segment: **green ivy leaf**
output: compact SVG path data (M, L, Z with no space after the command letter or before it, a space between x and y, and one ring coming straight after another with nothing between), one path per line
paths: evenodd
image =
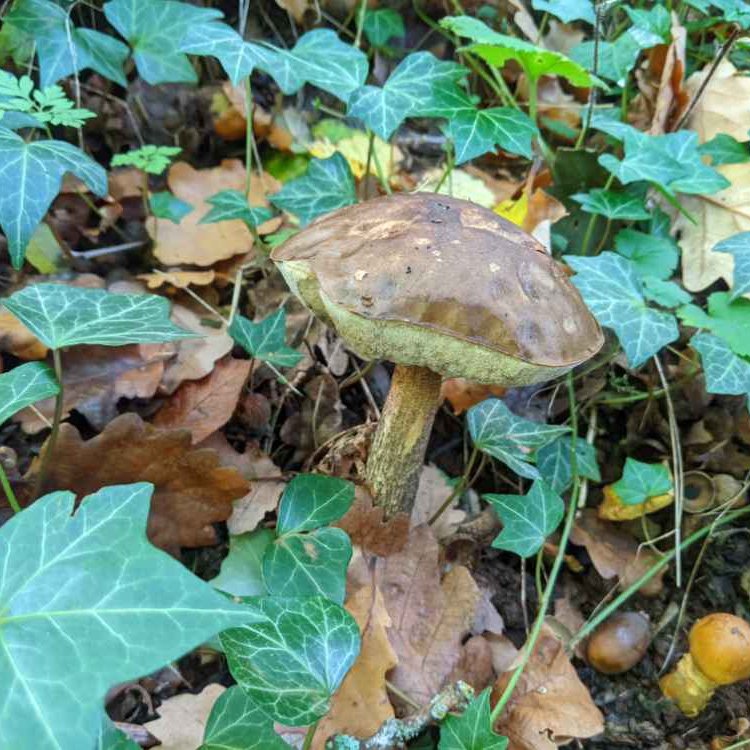
M564 260L577 272L572 280L589 308L601 325L613 329L632 368L638 367L669 343L677 339L679 335L677 323L673 315L649 307L644 297L642 284L631 262L613 252L603 252L599 256L591 258L567 255Z
M224 190L206 199L206 202L212 206L211 210L201 218L200 223L213 223L230 220L241 220L250 228L255 229L274 216L273 211L266 207L249 206L246 194L238 190Z
M573 478L571 459L572 438L568 436L562 436L553 442L539 449L536 456L538 469L544 482L556 492L561 493L568 489L572 484ZM576 438L576 463L578 475L599 482L601 478L595 448L582 438Z
M670 42L672 21L669 11L662 5L655 4L654 6L648 9L638 8L634 8L626 6L624 8L634 27L641 30L646 30L660 37L663 42Z
M240 628L232 628L221 633L220 639L227 656L230 671L240 686L259 708L276 720L290 726L307 726L329 712L330 700L356 659L360 646L360 633L356 622L347 611L322 596L283 600L264 598L251 601L266 616L263 621L250 623Z
M233 686L224 692L216 701L207 720L202 744L198 750L289 750L290 746L274 731L273 720L238 686Z
M723 340L711 334L705 333L698 333L691 338L690 345L700 354L706 380L706 385L708 392L717 394L730 395L740 395L747 394L750 400L750 361L735 354Z
M0 426L12 416L24 408L39 401L56 395L59 391L59 384L52 369L47 365L41 362L28 362L0 375Z
M146 537L146 525L153 484L142 483L105 488L84 499L74 515L74 493L54 491L7 521L0 531L0 621L0 714L0 746L20 750L52 750L93 747L99 732L104 695L113 684L129 681L169 663L223 629L266 617L264 612L233 604L168 555L150 545Z
M387 141L399 126L409 117L442 116L434 113L437 105L436 98L441 90L454 89L456 84L469 73L466 69L456 63L439 60L427 52L417 52L406 56L391 74L383 87L367 85L355 90L349 98L348 115L362 120L368 128L381 138Z
M707 329L725 341L735 353L741 356L750 356L750 338L747 333L750 329L750 300L739 298L733 301L729 292L715 292L708 297L708 314L696 305L687 305L679 309L677 313L681 320L686 324L694 327Z
M300 361L302 355L290 347L286 345L286 312L281 308L256 324L243 316L236 314L233 319L228 331L233 340L248 352L252 357L279 367L292 367Z
M662 280L651 276L642 277L643 296L647 299L652 301L661 306L669 309L673 309L690 303L692 299L691 295L674 282Z
M316 474L302 474L294 477L284 490L278 510L277 533L282 535L316 529L340 519L349 509L354 500L354 485L350 482L334 477Z
M269 545L273 542L275 535L270 529L261 528L251 532L229 536L229 552L222 562L219 574L210 581L211 585L220 590L235 596L263 596L269 593L263 580L262 565L263 557Z
M557 529L563 517L565 508L563 500L549 487L542 481L535 481L527 495L512 495L488 494L483 496L493 507L502 521L503 529L492 543L494 548L510 551L524 558L532 556L540 549L547 537Z
M80 150L70 144L55 140L43 140L27 142L14 132L0 127L0 224L6 236L10 255L14 268L21 269L26 247L37 226L44 217L52 201L59 192L64 174L70 172L77 176L97 195L104 196L108 193L107 176L105 170Z
M188 214L194 209L192 205L178 198L168 190L152 193L149 198L149 205L152 213L155 217L165 219L177 224Z
M477 55L493 66L501 67L509 60L516 60L531 78L537 79L546 75L555 75L564 78L575 86L588 87L600 83L583 66L562 54L535 46L520 39L496 32L480 20L469 16L444 17L439 24L459 36L470 38L474 43L462 49Z
M16 0L4 22L33 37L36 43L40 70L40 86L45 88L68 76L85 69L91 69L122 86L127 86L123 65L129 53L127 46L111 36L88 28L77 28L70 21L67 10L51 0Z
M102 6L107 19L132 47L134 60L141 78L151 85L163 83L197 83L197 75L186 55L181 50L182 38L191 27L203 25L224 15L219 11L173 0L111 0Z
M569 427L544 424L518 417L499 399L488 399L468 409L467 422L473 442L478 449L500 460L520 476L530 479L540 479L540 474L529 461L533 460L533 452L565 433L569 431Z
M750 292L750 232L740 232L714 245L713 252L717 252L730 254L734 260L733 283L730 296L730 302Z
M163 173L182 149L178 147L146 145L140 148L116 155L111 159L111 166L133 166L150 174L159 175Z
M750 160L750 150L748 142L740 142L730 135L725 133L719 133L710 140L704 143L699 146L699 151L702 156L710 156L713 166L728 164L744 163Z
M279 192L269 196L269 201L277 207L296 215L304 226L318 216L357 202L354 178L345 158L338 152L325 159L312 159L304 176L287 182Z
M661 237L630 229L624 229L619 231L615 237L615 246L616 252L631 261L635 269L642 278L651 277L665 280L671 277L677 266L679 259L679 249L672 237Z
M644 503L650 498L668 493L673 487L672 479L667 468L661 464L650 464L641 462L631 458L627 458L621 479L614 483L613 488L624 505L638 505Z
M95 750L139 750L140 746L132 740L123 732L117 728L102 709L102 719L99 733L96 739Z
M372 46L378 48L385 48L390 40L394 38L403 38L406 32L403 19L400 13L390 8L381 8L383 9L368 10L363 25L363 32Z
M169 303L165 298L151 294L113 294L101 289L93 289L50 283L41 283L25 287L4 300L2 304L48 347L54 349L81 344L95 344L107 346L119 346L131 343L159 343L185 338L196 338L195 334L177 327L169 319Z
M536 10L551 14L565 23L570 23L576 20L583 20L593 25L596 21L596 15L593 4L591 0L532 0L532 7Z
M641 197L623 192L595 188L586 193L577 193L571 196L572 199L581 204L582 210L588 213L601 215L611 220L645 220L651 217Z
M459 716L449 714L442 723L440 733L439 750L505 750L508 746L508 739L495 733L492 728L490 700L491 689L487 688L479 696L475 697L464 712Z

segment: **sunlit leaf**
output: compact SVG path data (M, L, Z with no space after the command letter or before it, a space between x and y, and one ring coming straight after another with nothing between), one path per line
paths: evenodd
M723 340L709 333L698 333L691 338L690 345L700 354L706 380L706 385L708 392L717 394L734 395L740 395L747 394L750 399L750 360L736 355Z
M734 260L733 282L730 299L734 300L743 295L750 293L750 232L743 232L734 235L720 242L713 247L713 252L717 252L730 254Z
M566 435L539 449L536 456L538 469L543 480L556 492L560 493L565 491L572 484L573 478L571 459L572 447L572 438ZM596 481L601 481L601 477L594 447L582 438L576 438L576 466L578 475Z
M741 356L750 356L750 337L748 333L750 329L750 300L741 297L733 301L729 292L715 292L709 296L707 312L693 304L682 307L677 311L678 317L687 325L708 330L726 342L735 353Z
M625 6L624 9L631 21L635 29L644 30L648 31L660 37L664 43L670 41L672 21L669 11L661 4L655 4L650 8L631 7Z
M302 474L296 476L286 487L280 501L277 524L277 534L284 534L312 530L336 521L346 513L354 500L354 484L338 478L315 474Z
M671 491L673 487L672 479L667 468L661 464L649 464L627 457L621 479L614 483L613 488L621 501L626 505L638 505L653 497L663 495Z
M241 346L253 357L279 367L292 367L298 363L302 355L286 344L286 312L281 308L256 324L239 314L234 316L228 332L235 342Z
M0 425L22 409L41 400L57 395L59 389L59 384L52 369L47 365L41 362L28 362L0 375Z
M577 193L571 196L572 199L581 204L582 210L588 213L601 215L612 220L647 220L650 216L641 197L623 192L595 188L586 193Z
M439 750L505 750L508 746L508 739L495 733L492 728L490 698L491 689L487 688L479 695L475 697L460 716L449 714L441 725L439 745Z

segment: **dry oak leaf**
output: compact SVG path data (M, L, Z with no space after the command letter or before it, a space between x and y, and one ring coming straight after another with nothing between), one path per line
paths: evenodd
M97 430L103 430L105 425L118 415L117 406L119 398L137 398L148 399L154 396L164 373L165 361L174 356L175 343L131 345L118 347L96 346L72 347L62 352L63 390L63 413L66 417L73 409L84 415L90 424ZM55 398L50 398L35 404L35 410L28 408L21 411L16 417L25 432L34 434L49 426L54 414Z
M386 673L398 664L398 658L388 639L388 630L393 625L378 587L366 586L357 591L346 600L345 607L358 623L362 636L361 649L356 661L333 698L330 711L320 722L312 747L316 750L324 750L326 739L335 734L346 734L363 739L374 734L384 722L394 717L394 710L389 700L386 688Z
M438 542L429 526L422 526L412 530L405 550L376 562L376 574L386 605L394 624L388 634L400 662L389 675L389 681L418 704L426 704L445 684L463 656L463 640L471 631L481 594L468 569L460 565L452 567L441 580Z
M441 388L441 397L448 400L453 410L454 414L459 415L478 403L492 396L501 397L505 395L506 390L503 386L480 384L461 378L450 378L443 381Z
M530 659L515 689L496 726L497 731L509 738L509 750L555 750L558 746L567 744L574 738L591 738L605 731L603 717L566 655L562 644L548 627L544 626ZM499 677L493 690L493 704L499 698L513 673L509 670Z
M417 494L411 516L411 526L416 527L428 523L453 494L454 488L449 482L449 478L433 465L426 465L422 469L419 479ZM431 527L438 539L443 540L454 534L466 517L466 512L455 507L458 503L459 496L453 498L452 505L446 509Z
M165 429L187 429L191 432L193 444L199 443L219 429L231 419L250 373L251 361L229 357L217 362L213 371L203 379L182 384L157 413L152 422L155 426Z
M215 273L213 270L203 271L187 271L180 269L171 269L167 271L158 271L138 275L137 278L146 282L149 289L156 289L166 284L168 284L178 289L185 289L191 286L204 286L212 284L215 278Z
M177 224L169 220L152 217L146 224L148 231L155 243L153 252L157 260L166 265L190 264L205 267L239 254L247 253L253 246L253 237L247 226L240 219L204 224L199 223L201 218L207 214L211 207L205 200L221 191L231 189L244 191L246 175L244 163L235 159L223 160L218 167L198 171L185 162L177 162L170 167L167 180L170 189L176 197L192 205L194 209ZM276 192L281 185L272 177L265 174L262 182L258 175L252 174L249 201L253 206L268 206L266 194Z
M216 543L217 537L213 524L226 521L232 510L232 502L248 492L248 482L235 468L220 466L218 454L212 450L192 448L189 430L161 430L144 423L137 414L129 413L117 417L97 436L85 442L73 425L62 424L42 494L56 490L71 490L81 497L92 493L105 486L145 481L155 485L148 522L148 535L153 544L173 553L179 552L179 547L197 547ZM37 459L26 478L34 480L39 464Z

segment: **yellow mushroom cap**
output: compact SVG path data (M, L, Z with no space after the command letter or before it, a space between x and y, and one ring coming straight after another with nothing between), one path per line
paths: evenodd
M750 678L750 623L734 615L726 613L714 613L698 620L692 628L689 635L690 655L700 671L716 684L729 684Z

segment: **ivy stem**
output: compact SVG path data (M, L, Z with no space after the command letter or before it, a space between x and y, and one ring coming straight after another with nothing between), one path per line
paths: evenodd
M438 193L453 171L455 164L455 148L452 142L448 141L446 145L446 167L437 184L434 190L435 193Z
M253 129L253 109L252 88L250 76L245 77L245 111L246 127L245 148L246 170L245 193L249 197L251 187L251 178L253 159L253 155L252 140L254 136Z
M580 255L587 256L594 229L601 214L592 214L586 229L582 243ZM609 190L614 179L614 175L610 174L602 190Z
M1 459L0 460L0 485L3 489L9 504L13 511L17 513L21 511L21 508L16 497L9 480Z
M564 525L561 535L557 552L539 606L536 618L526 643L523 654L506 687L492 711L489 726L494 727L503 710L510 699L531 657L544 625L547 611L551 602L557 579L562 568L566 550L577 512L577 501L580 484L577 468L577 458L575 449L578 430L578 419L573 376L570 372L567 377L567 384L570 408L570 422L573 438L571 445L571 471L574 478Z
M59 348L52 349L54 369L59 388L56 398L54 413L50 435L47 439L43 452L40 459L40 465L32 497L33 500L37 499L44 485L44 483L55 447L63 414L64 388L61 355Z
M305 736L304 742L301 750L308 750L312 747L312 743L319 723L317 721L310 725Z
M360 48L364 24L367 11L367 0L361 0L359 11L357 15L357 26L354 44L355 48Z
M375 135L373 131L369 131L368 138L368 147L365 172L364 174L363 189L363 199L366 201L369 197L370 172L374 147L374 141Z
M536 126L537 122L538 94L538 78L527 73L528 79L528 113L530 118Z

